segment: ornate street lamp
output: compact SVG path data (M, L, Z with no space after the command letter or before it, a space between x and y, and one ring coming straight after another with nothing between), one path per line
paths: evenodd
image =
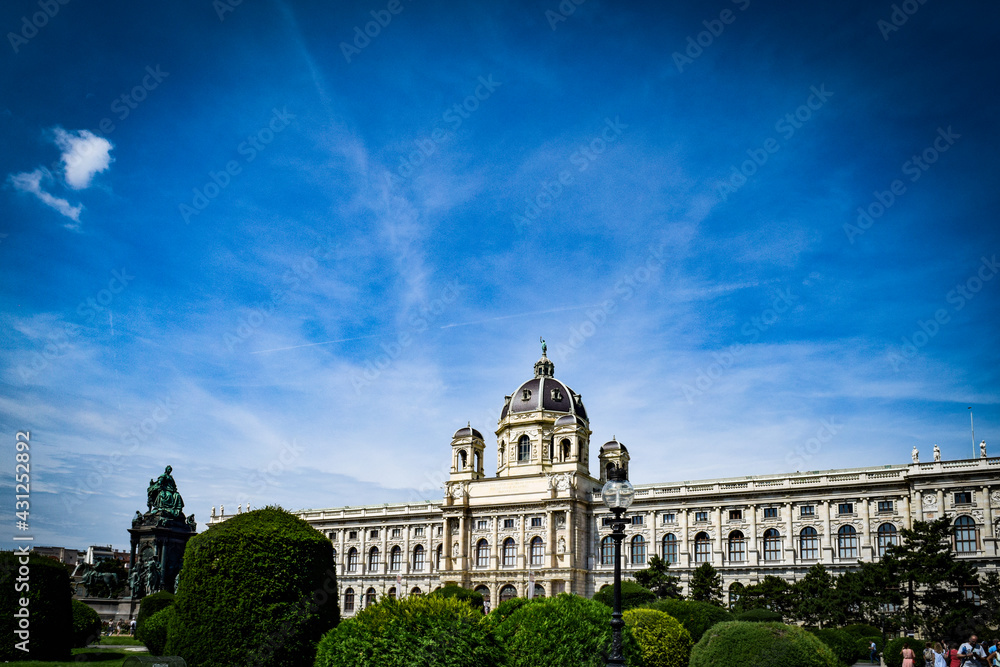
M602 490L602 500L614 515L611 524L614 543L614 572L613 611L611 623L612 633L612 644L607 666L609 667L626 665L622 650L622 629L625 625L622 619L621 602L621 548L625 533L625 523L623 516L628 507L632 504L635 492L633 485L628 481L625 469L613 464L608 471L608 480Z

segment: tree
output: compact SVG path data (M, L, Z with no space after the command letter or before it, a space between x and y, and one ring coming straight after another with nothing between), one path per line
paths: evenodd
M975 615L976 609L971 599L965 595L965 591L974 589L979 582L976 568L967 562L956 560L952 549L951 518L944 517L930 522L915 521L912 529L900 530L901 543L891 549L883 560L886 568L901 585L900 595L904 606L903 615L908 628L920 628L925 636L942 637L960 631L964 635L968 628L968 619Z
M622 610L626 610L647 605L656 599L655 595L649 590L630 580L622 580L620 589ZM593 599L604 604L613 609L613 598L614 590L612 585L606 585L594 595Z
M756 609L767 609L775 612L784 617L791 617L793 613L792 597L790 593L792 587L785 579L772 575L767 575L759 583L744 587L739 591L739 598L733 609L741 612Z
M794 617L808 625L818 625L822 628L825 623L829 624L837 615L837 597L834 587L835 583L833 578L822 564L817 563L811 567L804 577L792 586L792 608Z
M654 554L649 559L647 569L637 572L634 576L637 583L653 592L658 599L674 598L679 599L682 595L679 583L679 577L668 575L669 562Z
M722 593L722 583L721 576L711 564L706 562L697 568L691 576L689 599L697 601L707 602L721 607Z

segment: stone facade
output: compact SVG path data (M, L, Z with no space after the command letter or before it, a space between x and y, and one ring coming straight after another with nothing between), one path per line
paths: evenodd
M342 611L348 617L376 598L428 592L450 581L480 591L494 604L508 597L570 592L590 596L614 578L606 511L600 494L608 464L629 465L629 451L614 439L600 447L598 478L589 471L590 428L581 397L553 377L553 364L544 356L536 363L534 376L506 398L496 432L498 475L484 476L485 439L471 425L456 432L451 441L451 471L442 501L300 511L298 515L332 539L336 553ZM819 561L836 573L878 557L912 521L947 516L956 522L955 548L961 558L973 559L982 568L1000 566L1000 457L966 460L644 485L638 485L623 550L623 575L645 568L649 554L668 557L685 590L691 573L702 562L710 562L721 572L726 589L735 582L751 585L769 573L794 581ZM212 517L210 525L230 517Z

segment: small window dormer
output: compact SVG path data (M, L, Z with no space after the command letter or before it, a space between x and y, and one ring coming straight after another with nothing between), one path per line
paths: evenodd
M522 401L526 401L530 400L532 393L530 389L526 388L522 390Z
M563 402L563 396L558 388L553 388L550 393L552 400L556 402Z

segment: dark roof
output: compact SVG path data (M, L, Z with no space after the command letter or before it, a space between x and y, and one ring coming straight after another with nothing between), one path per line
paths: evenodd
M482 434L477 430L473 428L467 426L459 429L455 433L453 437L454 438L470 437L471 436L482 440L483 438Z

